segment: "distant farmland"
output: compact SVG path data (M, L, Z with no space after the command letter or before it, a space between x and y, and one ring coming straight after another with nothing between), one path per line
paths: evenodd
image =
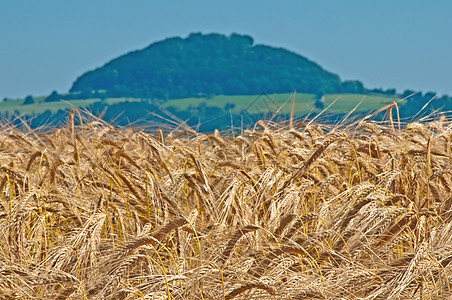
M295 93L279 94L245 95L229 96L221 95L210 98L195 98L173 99L161 102L162 106L168 108L172 107L180 110L184 110L201 105L205 105L222 109L236 113L246 109L251 113L277 112L285 114L289 113L291 109L292 99L295 94L295 100L294 113L299 114L306 114L313 110L321 110L314 106L316 99L315 94ZM395 98L382 95L371 96L362 94L326 94L323 98L325 107L336 100L335 104L330 107L329 112L347 113L362 101L357 111L366 111L379 108L397 99ZM98 98L74 100L68 100L56 102L44 102L44 97L37 97L34 104L28 105L22 105L23 99L12 100L0 102L0 112L18 112L22 114L37 114L48 110L54 112L60 109L83 108L100 101ZM104 100L106 104L110 105L125 102L132 102L143 101L143 99L131 98L111 98Z

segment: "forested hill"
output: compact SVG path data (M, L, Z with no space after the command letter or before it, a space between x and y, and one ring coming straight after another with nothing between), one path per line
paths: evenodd
M89 98L93 92L101 92L110 97L120 97L157 98L164 99L219 95L241 95L267 93L280 93L296 91L321 95L325 93L363 93L363 85L358 81L341 81L339 76L325 70L317 64L302 56L284 49L255 44L250 36L234 34L228 36L217 34L205 34L196 33L184 38L171 38L152 44L144 49L128 53L109 62L102 67L85 73L75 81L70 91Z

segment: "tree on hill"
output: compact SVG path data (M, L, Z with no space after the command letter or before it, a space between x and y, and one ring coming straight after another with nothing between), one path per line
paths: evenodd
M365 89L363 85L360 81L355 81L347 80L349 81L344 81L342 84L342 92L345 93L361 93L365 92Z
M44 102L53 102L60 101L62 97L56 92L58 91L53 91L48 97L44 99Z
M341 82L339 76L325 70L317 64L302 56L284 49L254 44L253 37L236 34L229 35L192 33L186 38L172 38L152 44L144 49L128 53L109 62L102 67L85 73L75 81L70 91L75 92L105 90L109 97L131 97L169 99L223 94L228 95L272 93L285 93L295 91L318 94L347 92L358 93L364 90L362 83L355 81Z
M25 99L22 105L29 105L35 103L35 102L34 98L30 95L28 95Z

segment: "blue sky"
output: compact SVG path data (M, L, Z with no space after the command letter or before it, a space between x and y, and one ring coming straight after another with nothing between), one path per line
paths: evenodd
M175 36L185 37L192 32L229 34L234 32L251 35L256 43L285 48L307 57L344 79L359 79L368 87L395 88L399 91L410 89L452 94L452 0L423 1L415 0L402 0L356 1L352 0L280 1L231 0L227 1L200 0L196 1L94 0L63 1L59 0L0 0L0 97L14 98L29 95L46 95L52 91L67 92L74 80L84 72L95 68L122 54L148 46L152 42Z

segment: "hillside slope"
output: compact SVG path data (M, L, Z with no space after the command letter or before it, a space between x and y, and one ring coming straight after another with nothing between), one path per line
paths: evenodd
M190 34L187 38L171 38L152 44L145 49L134 51L119 57L96 69L85 73L75 81L70 91L88 96L93 91L105 91L109 97L129 97L166 99L192 97L203 95L239 95L267 93L285 93L294 91L318 94L348 92L363 92L362 83L355 81L342 82L339 76L325 70L317 64L302 56L284 49L254 44L252 37L235 34L228 36L217 34Z

